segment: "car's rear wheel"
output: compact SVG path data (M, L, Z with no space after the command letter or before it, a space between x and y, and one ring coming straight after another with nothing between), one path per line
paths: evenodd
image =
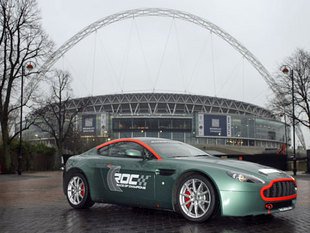
M83 174L79 173L74 173L70 175L67 180L68 180L66 187L66 193L67 199L69 203L73 208L82 209L89 208L94 205L94 203L91 199L89 193L89 186L87 181Z
M198 174L194 174L187 176L183 177L180 181L177 190L177 209L181 212L183 216L189 220L197 222L201 222L205 221L211 217L216 207L216 194L214 188L209 180L203 176Z

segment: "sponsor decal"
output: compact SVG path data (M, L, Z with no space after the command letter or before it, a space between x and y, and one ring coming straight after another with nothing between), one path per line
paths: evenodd
M121 166L115 166L109 165L109 170L107 176L107 183L110 190L111 191L119 192L123 192L124 191L120 188L128 188L133 189L146 190L147 186L147 183L148 179L152 176L148 175L144 175L127 173L122 173L120 172Z
M115 174L119 172L121 167L120 166L116 166L108 165L109 170L107 176L107 183L110 190L111 191L119 192L123 192L122 189L120 189L117 185L116 181L115 180Z

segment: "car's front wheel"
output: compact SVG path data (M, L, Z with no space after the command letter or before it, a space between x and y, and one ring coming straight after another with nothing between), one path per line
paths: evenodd
M67 200L72 207L78 209L82 209L89 208L94 205L94 203L91 199L89 193L89 186L87 181L84 175L76 172L70 175L67 180L66 191Z
M183 216L189 220L197 222L201 222L205 221L211 217L216 207L216 194L214 189L212 185L208 179L201 175L197 174L193 174L184 177L181 179L177 188L177 209L181 212Z

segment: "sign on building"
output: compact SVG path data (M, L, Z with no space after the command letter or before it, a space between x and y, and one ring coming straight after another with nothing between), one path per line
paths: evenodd
M94 114L90 115L82 115L82 133L85 134L95 134L96 132L96 115Z
M231 137L231 116L225 115L219 115L207 114L199 113L198 116L198 136L208 136L227 137Z

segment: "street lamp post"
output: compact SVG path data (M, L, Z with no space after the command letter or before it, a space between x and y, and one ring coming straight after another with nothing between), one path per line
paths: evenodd
M18 175L21 175L22 171L22 165L21 167L22 159L22 131L23 123L22 125L23 115L23 92L24 84L25 68L29 71L31 71L33 68L33 64L30 62L25 65L26 66L22 65L21 83L21 89L20 112L20 119L19 136L19 152L17 162L17 171Z
M294 89L294 70L290 67L288 65L284 65L286 66L281 67L282 72L285 74L289 74L291 81L292 102L292 116L293 138L293 173L295 176L297 172L296 159L296 148L295 131L295 106Z
M287 124L286 115L284 112L284 116L285 130L285 155L287 159L287 146L288 142L287 133Z

